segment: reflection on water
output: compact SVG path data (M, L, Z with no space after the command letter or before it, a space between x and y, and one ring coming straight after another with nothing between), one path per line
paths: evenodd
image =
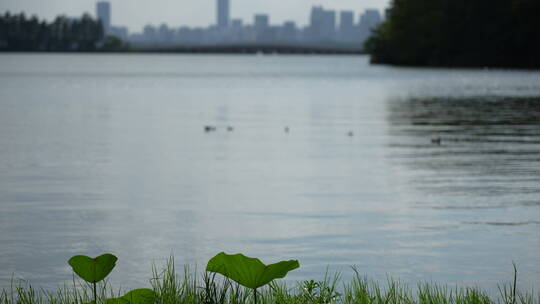
M508 258L518 261L521 269L534 269L525 256L534 257L538 254L532 253L540 248L539 236L540 176L540 97L478 96L474 94L469 97L443 95L442 97L416 95L409 98L393 98L387 102L387 119L389 123L389 159L407 173L401 173L412 190L405 198L413 208L426 215L428 224L417 225L418 229L442 231L441 239L450 240L458 251L446 258L465 263L466 267L461 273L466 277L478 272L485 272L495 277L501 274L485 267L489 260L497 261L501 271L508 262ZM459 250L468 255L470 259L459 259ZM475 264L469 264L475 257L479 259Z
M512 226L531 225L540 225L540 221L527 221L523 222L466 222L464 223L471 224L489 225L500 226Z
M521 282L540 288L540 224L540 73L511 71L423 69L405 69L367 65L367 57L212 56L8 55L0 57L0 248L0 287L9 285L12 274L48 289L71 279L67 258L74 254L111 252L121 257L110 281L128 287L147 286L152 261L159 265L173 252L178 264L202 265L219 251L242 252L267 262L297 257L303 266L289 275L291 280L323 278L327 266L349 278L351 264L373 279L385 280L387 274L412 284L422 280L481 286L492 290L512 277L512 260L518 264ZM216 131L204 132L205 125L218 127Z
M432 208L506 208L514 206L532 206L540 203L540 102L539 98L477 97L475 98L416 98L390 101L388 119L392 126L390 133L397 139L390 144L393 149L393 154L409 167L417 171L425 172L412 182L417 189L429 194L435 194L456 197L474 196L479 203L475 204L469 200L448 205L443 202L434 202ZM440 138L440 144L434 144L429 140L433 137Z
M430 126L433 128L422 131L435 131L445 133L465 133L469 135L498 136L522 136L535 135L536 128L540 123L540 103L538 98L533 98L485 97L457 98L428 98L424 99L414 98L389 103L389 119L393 125ZM436 127L444 127L448 129L436 129Z

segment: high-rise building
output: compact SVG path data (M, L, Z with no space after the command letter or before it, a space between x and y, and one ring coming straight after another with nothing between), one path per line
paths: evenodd
M231 19L229 33L229 41L233 41L235 42L242 41L243 32L244 28L242 19Z
M354 12L350 11L342 11L340 14L339 38L341 41L346 42L351 42L358 39L355 39L354 20Z
M382 22L382 18L380 12L376 9L366 9L362 15L360 16L360 20L358 25L358 29L361 41L363 41L370 36L372 30L376 27Z
M310 23L310 32L311 40L318 41L327 41L334 40L335 36L336 16L335 11L322 9L324 8L320 6L318 7L313 7L311 12Z
M279 39L284 41L293 42L297 40L297 27L295 22L293 21L286 21L281 28L281 33L280 31Z
M269 16L265 14L258 14L254 16L254 25L256 29L266 29L269 25Z
M158 41L162 43L171 42L174 36L174 31L168 27L168 25L164 23L165 24L161 24L157 31Z
M360 25L365 27L370 30L377 26L378 25L382 22L382 18L380 12L376 9L366 9L360 18Z
M96 15L97 19L101 21L103 26L103 29L105 33L110 33L111 23L111 7L109 2L103 1L101 1L96 3Z
M144 40L147 42L156 42L158 37L158 32L156 28L154 26L150 25L146 25L143 30L143 32Z
M230 15L230 11L229 0L216 0L217 2L217 26L222 29L228 27L229 23Z
M269 16L265 14L258 14L254 16L254 26L256 38L257 41L262 41L267 40L267 39L269 35Z

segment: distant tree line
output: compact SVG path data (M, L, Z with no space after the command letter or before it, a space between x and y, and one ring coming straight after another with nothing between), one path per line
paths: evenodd
M126 47L123 42L114 37L105 37L103 27L99 20L95 20L86 13L80 18L69 18L65 16L59 16L53 21L49 23L39 19L35 16L28 18L24 13L16 14L11 14L7 11L4 15L0 15L0 51L56 51L65 52L115 50L119 50Z
M540 68L540 0L392 0L386 19L373 33L365 44L366 51L371 54L372 62L402 65L433 66L474 66L499 67Z

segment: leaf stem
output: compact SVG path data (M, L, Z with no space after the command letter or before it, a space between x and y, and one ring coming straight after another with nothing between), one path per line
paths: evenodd
M516 297L517 279L517 268L515 263L513 262L514 273L513 288L512 300L512 304L516 304Z

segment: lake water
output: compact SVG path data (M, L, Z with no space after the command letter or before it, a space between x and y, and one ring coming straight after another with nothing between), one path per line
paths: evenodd
M351 264L372 279L385 280L387 275L412 284L421 280L481 287L491 290L512 279L512 261L518 265L521 288L540 290L540 72L523 71L422 69L369 66L367 57L225 56L154 55L8 55L0 55L0 288L9 286L11 278L22 278L48 290L73 279L66 259L75 254L115 253L120 259L109 281L115 286L134 287L148 286L152 262L159 266L173 253L177 265L197 265L202 270L207 260L221 251L259 257L266 263L296 257L303 266L289 275L290 280L321 279L328 266L330 272L341 271L344 279L352 277ZM204 125L217 126L217 132L204 133ZM440 137L440 144L431 141Z

